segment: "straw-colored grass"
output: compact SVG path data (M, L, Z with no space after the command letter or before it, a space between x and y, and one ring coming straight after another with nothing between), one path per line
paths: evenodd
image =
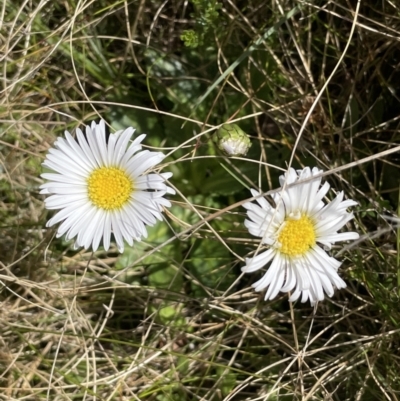
M2 0L0 14L0 400L107 401L155 400L159 401L304 400L400 400L400 348L399 169L400 8L396 1L225 1L95 1L29 2ZM109 252L74 251L71 242L55 238L56 229L44 227L50 215L39 192L41 163L58 135L101 117L109 123L112 130L132 126L148 134L144 144L168 154L164 169L175 173L171 181L177 191L163 222L149 230L149 238L120 254L114 245ZM349 228L359 231L361 239L351 244L337 244L331 253L344 261L339 272L349 286L313 308L308 304L288 303L286 293L267 303L250 286L260 275L241 275L244 258L259 245L244 227L245 210L240 205L250 197L249 187L261 187L265 192L278 187L277 178L291 163L294 167L317 166L324 169L331 186L359 203ZM217 127L233 120L252 138L252 150L242 158L226 158L215 146ZM200 41L198 47L185 46L180 36L187 37Z

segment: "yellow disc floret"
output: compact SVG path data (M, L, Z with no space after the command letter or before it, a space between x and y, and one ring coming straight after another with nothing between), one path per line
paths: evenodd
M315 245L315 231L313 221L308 217L304 215L297 219L289 219L285 221L284 226L280 232L278 237L278 241L281 245L280 252L290 256L302 255Z
M107 210L119 209L128 201L133 190L133 184L131 180L125 172L119 168L115 167L102 167L93 171L88 178L88 196L92 203L99 208Z

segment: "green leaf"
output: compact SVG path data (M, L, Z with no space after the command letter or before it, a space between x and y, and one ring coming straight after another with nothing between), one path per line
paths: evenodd
M224 245L217 240L206 239L200 240L193 240L194 247L190 258L188 267L195 280L191 284L194 297L203 297L208 295L206 288L213 293L214 290L223 291L229 288L229 287L236 278L231 271L231 257L229 252Z
M182 288L183 284L183 280L182 273L178 269L178 267L172 266L167 263L160 263L153 265L149 268L149 274L148 278L150 286L160 289L166 289L172 291L179 292ZM172 246L168 248L172 250Z
M226 368L218 367L216 369L216 373L218 377L222 375L224 375L220 383L220 388L223 396L225 397L229 395L236 385L236 380L237 378L235 373L229 372L224 374Z

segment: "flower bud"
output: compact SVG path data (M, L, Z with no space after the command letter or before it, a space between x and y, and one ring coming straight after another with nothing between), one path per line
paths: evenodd
M246 155L251 145L251 141L247 135L238 125L234 124L224 124L217 130L217 134L218 142L217 141L218 148L229 156L242 156Z

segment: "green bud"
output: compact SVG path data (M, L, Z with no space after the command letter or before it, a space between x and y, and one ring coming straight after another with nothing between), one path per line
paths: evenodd
M251 141L247 135L238 125L234 124L223 124L217 131L217 136L218 140L217 144L219 149L225 153L230 156L242 156L246 155L251 145Z

